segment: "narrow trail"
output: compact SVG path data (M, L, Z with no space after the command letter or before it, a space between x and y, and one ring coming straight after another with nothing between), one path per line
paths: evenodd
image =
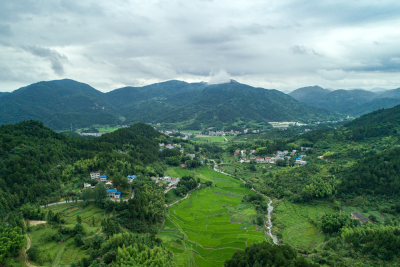
M29 263L28 256L26 252L30 249L31 243L31 241L28 235L27 236L27 248L25 249L23 254L25 258L25 264L30 267L38 267Z
M187 195L183 198L169 205L167 204L165 204L166 207L170 207L176 204L185 199L189 196L192 191L196 190L200 187L200 183L195 189L193 189L187 193Z

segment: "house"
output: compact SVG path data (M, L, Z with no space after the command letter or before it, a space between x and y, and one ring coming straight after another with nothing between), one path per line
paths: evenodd
M164 181L168 182L171 182L171 177L169 176L164 176L166 177L161 177L159 178L160 180L166 182Z
M121 197L121 192L117 191L114 196L114 198L116 198L120 199Z
M262 157L257 157L256 160L257 163L265 163L265 159Z
M283 160L286 159L282 156L277 156L276 155L275 160Z
M253 155L250 155L250 160L255 160L257 157Z
M158 181L158 177L151 177L151 180L155 182L157 185Z
M185 164L181 164L180 167L183 168L187 168L187 165Z
M100 179L100 173L98 172L90 172L91 179Z
M166 145L163 143L159 143L160 148L161 147L164 147Z
M202 160L200 160L201 165L204 165L204 161Z
M178 183L180 179L178 178L172 178L171 183L171 184L176 186Z
M240 153L237 151L233 153L235 154L233 155L238 155Z
M184 149L182 148L180 148L180 152L183 153L184 153Z
M299 158L307 157L306 156L306 155L300 155Z
M127 178L129 183L132 183L134 179L138 178L137 177L136 175L128 175Z
M173 149L174 147L170 145L167 145L166 148L169 149Z
M302 158L296 158L295 164L299 165L303 165L307 164L307 162L302 160Z
M297 151L298 150L294 150L290 153L292 156L296 155Z
M117 191L117 189L107 189L107 191L108 197L113 198L114 198Z
M255 153L255 150L251 150L250 153L251 154Z
M301 151L305 151L309 149L311 149L311 147L301 147Z
M109 181L104 184L111 186L112 186L112 182Z
M281 151L278 150L276 154L278 156L284 156L288 154L288 151L287 150Z
M272 162L272 158L270 157L265 157L265 162L267 163L271 163L276 162L274 161Z
M361 223L362 224L366 224L364 223L371 222L372 224L372 221L370 220L365 216L358 212L352 212L351 215L351 217L360 221Z
M84 189L86 189L86 188L91 188L92 187L91 184L88 183L84 183ZM93 186L94 187L94 186Z
M107 182L107 175L100 175L100 182Z

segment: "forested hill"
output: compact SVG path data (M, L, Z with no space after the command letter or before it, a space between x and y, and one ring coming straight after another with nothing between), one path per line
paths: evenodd
M188 83L180 81L169 81L141 87L127 87L115 90L107 93L103 93L85 84L66 79L54 81L36 83L4 95L0 99L0 124L15 123L20 121L33 119L41 121L47 126L57 130L68 129L72 125L79 128L97 124L117 125L141 122L172 122L197 128L210 126L225 125L237 121L244 123L252 121L258 122L277 121L295 121L322 120L338 118L333 112L310 107L279 91L256 88L235 82L213 85L209 85L205 83Z
M122 176L134 173L138 174L145 171L145 165L153 164L159 161L157 146L161 134L148 125L138 124L95 139L90 140L65 136L45 127L43 123L35 121L26 121L11 125L4 125L0 127L0 217L25 203L34 203L46 201L53 202L66 195L61 184L78 183L87 178L90 171L100 171ZM121 149L125 153L120 153Z
M173 112L168 113L161 117L158 121L170 122L189 121L193 121L198 124L205 125L221 126L224 124L230 124L238 120L245 121L251 120L257 122L279 121L316 120L330 117L334 117L334 113L322 109L312 108L300 103L291 97L277 90L268 90L260 88L256 88L233 81L228 83L207 86L197 97L195 101Z
M113 124L119 122L116 115L117 113L114 107L108 103L107 99L104 94L86 84L77 82L72 80L61 80L46 82L39 82L19 89L7 94L0 98L0 124L15 123L25 120L35 119L44 122L46 126L56 129L64 129L70 127L71 123L79 126L86 125L91 125L92 123L105 124Z
M369 113L382 108L390 108L396 105L400 104L400 89L387 90L382 92L373 92L359 89L349 90L335 90L331 91L317 86L306 87L295 90L289 94L296 99L301 102L314 107L324 108L339 113L349 115L358 116Z
M400 105L395 106L395 107L387 109L381 109L368 114L366 114L350 122L346 123L343 127L351 131L352 135L352 139L356 141L371 137L384 137L393 135L397 135L397 133L400 129Z

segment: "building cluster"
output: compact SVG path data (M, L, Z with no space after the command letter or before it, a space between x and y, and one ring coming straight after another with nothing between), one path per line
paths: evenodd
M112 186L112 182L107 179L107 175L101 175L100 172L90 172L90 176L92 180L94 179L98 181L99 182L104 182L106 185L111 186ZM116 190L118 189L107 189L107 191L108 197L118 199L120 198L122 193L118 191ZM128 182L131 183L138 177L135 175L128 175L127 178ZM88 183L84 183L84 188L89 188L93 189L95 187Z
M152 179L156 184L163 183L167 182L167 189L173 188L177 188L176 187L180 179L178 178L173 178L169 176L164 176L166 177L151 177L151 181Z
M176 144L169 144L159 143L159 151L161 151L164 149L162 148L168 149L179 148L180 152L183 153L184 151L184 149L180 146L182 145Z
M288 150L280 151L278 150L275 155L271 157L269 156L262 157L253 155L254 152L255 154L255 150L251 150L250 152L250 156L248 160L246 160L246 150L236 150L233 154L237 155L241 154L241 158L240 162L249 162L253 160L257 163L268 163L275 164L279 160L288 160L292 157L290 156L295 156L299 152L296 150L292 150L290 153ZM296 159L295 164L300 165L304 165L308 163L302 159L307 155L301 155L297 158Z
M78 133L79 135L84 136L90 136L99 137L103 135L104 134L106 133Z

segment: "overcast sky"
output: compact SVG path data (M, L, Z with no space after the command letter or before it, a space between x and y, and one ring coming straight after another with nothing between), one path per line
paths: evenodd
M0 1L0 91L9 91L40 81L68 78L86 83L104 92L127 85L138 86L174 79L192 82L202 81L218 83L233 79L253 86L286 91L291 91L300 87L317 85L327 88L400 88L400 0L360 1L324 0L318 1L296 0L214 1L210 0L160 1L139 1L117 0L110 1L34 0L30 1L24 0Z

